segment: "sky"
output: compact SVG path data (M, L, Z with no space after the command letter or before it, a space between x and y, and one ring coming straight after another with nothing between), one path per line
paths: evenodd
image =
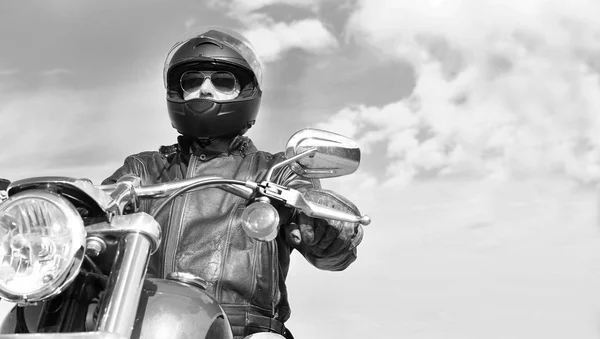
M128 2L45 0L24 5L16 2L0 2L0 176L15 180L33 176L56 175L91 178L97 184L119 167L127 155L174 143L177 135L167 117L161 67L169 48L189 30L204 25L222 25L239 31L253 43L264 64L263 99L257 124L247 133L261 150L280 152L293 132L306 127L325 129L354 138L363 150L359 171L346 177L323 180L323 185L352 199L374 221L366 228L356 263L343 272L320 272L295 254L288 281L292 316L288 324L297 338L600 338L600 243L597 184L600 177L600 56L600 3L594 0L424 0L420 1L332 0L225 0L194 1L134 0Z

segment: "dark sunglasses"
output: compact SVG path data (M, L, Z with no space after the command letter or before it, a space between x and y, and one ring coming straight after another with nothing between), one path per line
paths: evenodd
M184 73L183 73L180 79L180 84L183 91L188 93L192 93L199 90L206 78L209 78L214 88L218 91L227 94L232 92L235 90L235 86L238 81L232 73L225 71L189 71Z

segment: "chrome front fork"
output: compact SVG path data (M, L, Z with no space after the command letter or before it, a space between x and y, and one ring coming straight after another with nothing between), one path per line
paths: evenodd
M136 213L131 215L115 216L110 224L105 223L89 226L86 229L88 236L94 239L100 239L107 235L116 236L120 238L114 264L112 268L103 299L99 307L98 319L95 330L102 332L110 332L115 333L125 338L130 338L135 321L142 289L151 255L160 246L161 236L161 229L156 220L146 213Z

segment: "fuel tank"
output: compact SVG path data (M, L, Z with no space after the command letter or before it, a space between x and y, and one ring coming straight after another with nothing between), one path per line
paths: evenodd
M155 339L171 338L176 339L198 338L211 339L233 339L231 328L224 311L216 300L199 286L180 281L151 278L146 278L144 285L133 331L132 338Z
M179 339L195 338L206 339L233 339L231 328L224 311L216 300L204 290L201 284L194 283L194 279L184 279L189 277L183 273L168 279L146 278L141 295L131 339L162 339L166 338ZM93 321L88 326L73 319L68 319L63 315L58 317L57 321L48 326L37 328L44 308L44 302L37 305L24 308L23 318L26 326L17 326L17 316L16 308L12 309L0 323L0 334L8 334L15 333L15 328L23 328L37 332L83 331L85 326L89 332L94 326ZM96 307L89 307L87 313L82 319L91 319ZM58 309L70 308L66 304L58 303ZM50 314L58 314L58 310L53 310ZM74 322L79 323L72 326L66 326Z

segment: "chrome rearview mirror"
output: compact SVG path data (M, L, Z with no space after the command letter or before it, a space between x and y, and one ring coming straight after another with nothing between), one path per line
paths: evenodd
M290 168L296 173L306 178L327 178L343 176L355 172L359 166L361 154L358 144L353 140L349 138L335 133L317 129L307 128L299 131L292 135L288 141L286 146L285 155L287 159L291 159L308 151L312 151L310 155L299 158L290 164Z

